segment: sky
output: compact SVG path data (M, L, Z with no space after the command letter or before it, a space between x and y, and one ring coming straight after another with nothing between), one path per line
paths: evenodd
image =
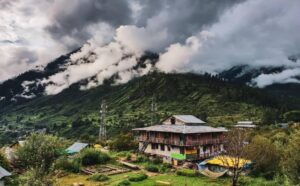
M71 65L62 72L46 79L41 80L40 83L49 84L46 89L48 94L57 94L72 84L84 79L89 79L89 83L81 88L87 89L101 84L105 78L109 78L117 72L120 77L118 83L124 83L135 77L146 74L151 70L149 65L144 69L131 70L137 64L137 60L146 50L159 53L159 60L155 67L164 72L174 72L217 73L239 65L248 65L254 68L263 66L268 67L284 66L286 68L283 72L276 74L263 74L252 80L253 85L262 87L275 83L300 82L295 77L300 75L300 61L292 62L288 60L289 55L300 55L300 12L300 0L190 0L49 0L0 0L0 82L13 77L27 70L43 66L60 56L81 47L81 50L71 56ZM88 58L90 63L83 63L84 58ZM132 56L123 60L123 55Z

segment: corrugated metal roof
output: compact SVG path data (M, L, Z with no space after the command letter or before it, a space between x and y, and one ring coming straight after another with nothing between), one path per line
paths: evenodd
M236 125L235 126L235 127L240 128L256 128L256 125L250 124L238 124Z
M189 123L200 124L204 124L205 122L196 117L192 115L176 115L172 116L184 122L185 123Z
M253 123L253 121L238 121L237 124L241 124L241 125L245 124L248 125L252 125Z
M2 179L4 177L11 176L11 173L6 170L2 167L0 165L0 179Z
M208 126L199 126L179 125L154 125L156 126L152 126L141 128L137 128L132 130L139 131L151 131L162 132L181 133L186 134L197 133L201 133L220 132L227 132L227 130L223 128L216 128Z
M81 151L83 149L89 145L86 143L84 143L76 142L65 150L69 153L77 153Z

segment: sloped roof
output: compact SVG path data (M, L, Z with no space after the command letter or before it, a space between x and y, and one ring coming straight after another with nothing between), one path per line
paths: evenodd
M199 133L203 133L220 132L227 132L227 130L223 128L216 128L208 126L201 126L197 125L193 126L187 125L156 125L147 127L141 128L132 129L135 131L149 131L162 132L181 133L186 134Z
M173 117L174 117L184 122L184 123L199 124L204 124L205 122L196 117L192 115L173 115Z
M71 146L66 149L67 152L70 153L77 153L81 151L83 149L89 145L86 143L75 142L75 143L71 145Z
M2 167L0 165L0 179L2 179L4 177L11 176L11 173L6 170Z
M238 121L237 124L242 125L251 125L255 123L252 121Z

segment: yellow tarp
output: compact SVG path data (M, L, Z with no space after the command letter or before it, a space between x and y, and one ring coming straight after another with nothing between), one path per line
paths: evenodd
M250 164L251 162L250 160L244 159L239 159L238 161L238 159L234 157L224 156L217 156L207 161L207 165L208 164L218 165L224 167L229 167L231 168L238 163L238 167L240 168L245 166L246 164Z
M99 144L95 144L94 147L96 150L100 150L102 146Z

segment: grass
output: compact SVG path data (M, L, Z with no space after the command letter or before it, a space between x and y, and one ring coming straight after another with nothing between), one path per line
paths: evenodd
M189 186L199 186L203 185L208 186L223 186L230 185L230 184L227 179L211 180L205 177L195 177L191 178L191 177L178 176L174 174L170 173L171 174L160 174L156 176L150 177L147 179L143 181L139 182L131 182L131 186L154 186L156 181L164 181L172 183L172 186L182 186L186 184ZM110 176L110 180L109 180L105 182L99 182L89 181L87 180L88 176L87 175L75 174L70 174L67 176L60 178L57 179L57 186L65 186L73 184L71 183L80 182L86 185L87 186L95 186L103 184L103 185L114 186L118 184L120 182L127 179L130 176L135 175L139 172L129 172L131 173L127 173Z
M205 177L204 176L192 177L179 176L174 173L170 173L166 174L159 174L155 176L149 177L145 180L138 182L131 182L131 186L156 186L156 181L160 181L169 182L174 186L186 186L184 185L191 186L231 186L230 178L220 178L216 180ZM135 175L142 172L140 171L135 171L133 172L126 173L110 176L109 180L105 182L99 182L89 181L86 179L90 176L78 174L70 174L67 176L57 179L56 186L68 186L76 182L78 182L85 184L85 186L99 186L103 185L108 186L116 186L120 181L127 180L129 176ZM256 178L244 177L247 181L247 186L257 186L255 185L272 186L277 184L271 181L267 181L262 178Z

